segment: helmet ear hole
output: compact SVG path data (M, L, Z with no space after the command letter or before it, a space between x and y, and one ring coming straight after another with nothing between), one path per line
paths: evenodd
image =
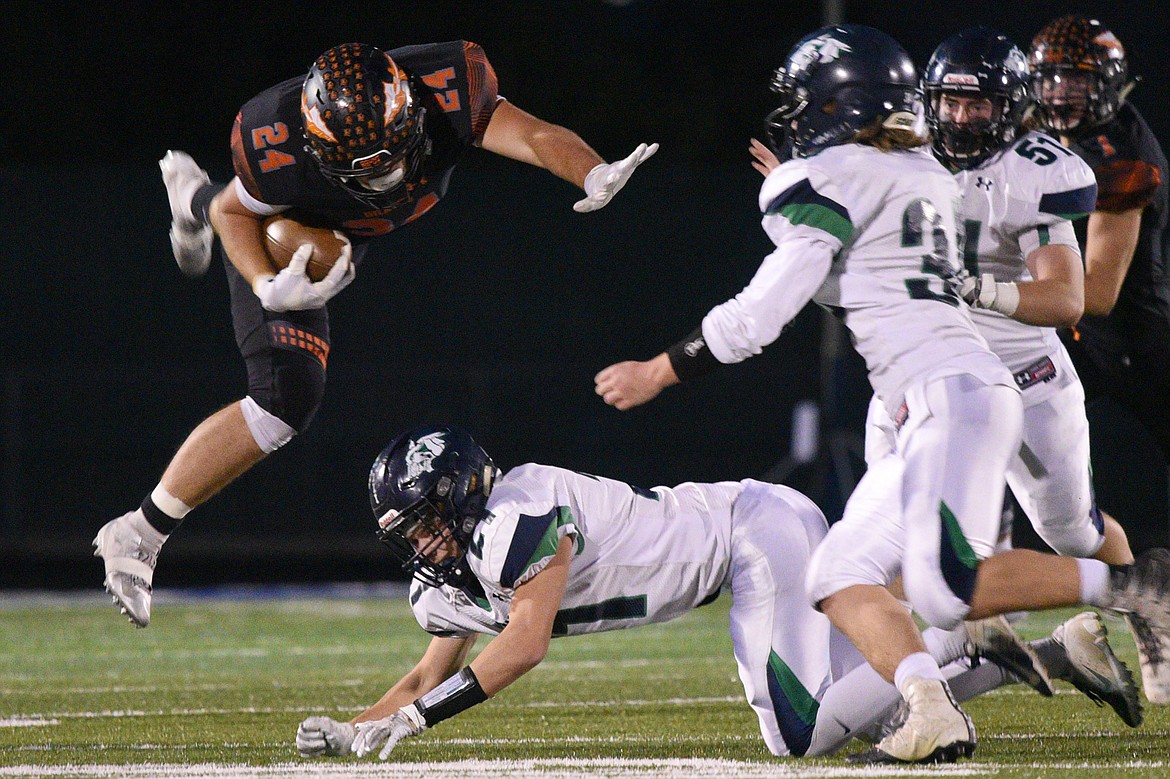
M820 109L820 112L828 116L833 116L837 111L838 104L836 99L830 99L823 104Z

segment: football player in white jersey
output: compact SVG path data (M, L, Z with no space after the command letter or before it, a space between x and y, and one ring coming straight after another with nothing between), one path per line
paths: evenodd
M1083 603L1146 611L1170 648L1170 607L1160 599L1170 582L1170 551L1158 550L1115 572L1099 560L1061 558L1020 549L995 555L1005 471L1021 440L1022 404L1011 373L987 346L954 290L960 266L955 251L955 206L959 192L952 175L929 154L917 129L920 106L917 71L901 46L881 32L856 24L819 29L796 44L772 83L783 103L769 117L776 151L790 145L795 157L768 173L759 196L764 228L776 245L742 293L708 313L697 332L650 361L617 363L596 375L596 393L621 410L649 401L667 386L760 352L811 299L842 313L878 398L895 413L896 450L871 466L812 559L807 582L810 601L852 640L876 671L899 688L910 708L905 724L881 742L871 759L909 762L954 760L975 750L975 728L958 705L905 609L886 588L900 574L912 608L931 624L948 630L964 619ZM902 502L891 512L884 499L892 484Z
M434 636L419 664L351 724L310 716L298 729L297 746L303 756L379 753L384 760L399 741L483 701L541 662L552 637L627 628L672 619L715 599L725 582L732 592L731 633L740 676L769 750L778 755L822 755L841 747L854 735L881 725L900 699L896 690L864 663L859 654L806 599L803 579L810 555L828 530L823 515L811 501L791 488L751 480L642 489L613 480L539 464L520 465L501 477L489 456L464 430L428 425L400 436L381 453L370 472L370 494L381 537L413 576L409 600L419 625ZM1000 619L946 632L931 628L924 637L939 661L946 664L975 651L1022 676L1047 695L1052 691L1032 654ZM1086 669L1095 668L1127 688L1128 701L1110 701L1115 708L1136 705L1136 687L1094 623L1079 620L1060 626L1060 654L1070 679L1088 680L1087 694L1109 694ZM467 659L479 633L494 638L469 665ZM997 669L998 683L1015 681Z
M954 173L962 194L960 234L966 277L960 289L978 329L1011 372L1022 393L1024 409L1023 443L1007 469L1007 482L1042 539L1062 554L1126 565L1134 560L1123 528L1096 508L1090 479L1088 426L1081 383L1054 328L1075 325L1083 312L1084 273L1072 221L1089 213L1095 205L1096 183L1092 170L1077 156L1046 135L1020 129L1031 101L1028 64L1021 50L1002 34L982 26L964 30L943 42L932 55L923 80L926 115L936 158Z

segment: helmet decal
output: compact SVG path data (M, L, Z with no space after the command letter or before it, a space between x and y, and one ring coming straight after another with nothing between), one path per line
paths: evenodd
M792 57L792 70L802 70L814 63L827 63L839 59L843 53L852 52L852 47L827 33L805 43Z
M302 91L302 114L304 118L305 128L307 132L332 143L339 143L337 138L324 121L317 106L308 107Z
M424 436L411 442L406 455L407 479L413 480L423 473L433 471L432 461L446 449L443 431L439 431Z

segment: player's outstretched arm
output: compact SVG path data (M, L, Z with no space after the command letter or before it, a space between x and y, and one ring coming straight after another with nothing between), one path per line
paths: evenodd
M396 683L379 701L349 722L339 722L325 716L310 716L299 724L295 742L299 753L303 757L342 756L350 754L357 734L356 723L386 718L433 689L461 668L476 640L476 635L466 637L434 637L419 663Z
M364 757L381 747L378 757L385 761L401 740L418 734L441 721L482 702L519 678L544 659L551 637L554 620L564 592L575 541L571 538L561 539L557 553L549 564L531 579L516 588L511 604L508 625L480 654L473 662L414 701L403 706L390 716L355 723L356 733L352 748L357 757Z
M607 204L625 184L638 166L657 151L658 144L641 144L626 159L613 163L607 163L573 131L537 118L502 100L493 113L481 143L482 149L543 168L583 189L588 196L574 205L575 211L584 212L595 210Z

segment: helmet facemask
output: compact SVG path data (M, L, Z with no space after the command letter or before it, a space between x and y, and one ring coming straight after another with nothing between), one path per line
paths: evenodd
M927 115L936 154L943 158L951 168L959 170L970 169L980 164L1002 148L1005 143L1014 137L1016 129L1006 108L1004 97L979 91L949 90L928 87L926 91L928 108ZM967 115L963 121L958 121L955 113L960 110ZM988 112L979 100L986 100L991 104ZM961 107L954 98L966 98Z
M431 491L400 512L391 508L376 518L379 526L376 535L403 564L403 569L431 586L440 586L465 575L464 561L471 532L481 517L460 517L452 498L455 483L452 477L444 475L439 478Z
M1047 65L1038 69L1033 75L1032 86L1034 95L1038 103L1038 118L1044 126L1056 132L1068 135L1097 124L1116 110L1116 103L1107 99L1107 86L1097 73L1071 66Z

